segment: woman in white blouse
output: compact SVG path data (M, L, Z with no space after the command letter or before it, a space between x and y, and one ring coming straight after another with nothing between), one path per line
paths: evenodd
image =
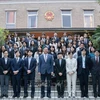
M67 81L68 93L69 99L71 96L75 97L76 86L76 82L77 72L76 73L77 67L77 61L74 57L73 59L73 55L72 52L68 52L68 58L66 60L66 67L67 77ZM72 90L71 87L71 83L72 85Z

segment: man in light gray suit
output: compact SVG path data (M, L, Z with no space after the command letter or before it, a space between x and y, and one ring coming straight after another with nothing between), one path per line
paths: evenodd
M50 98L51 98L51 74L53 74L53 59L52 55L48 54L48 49L46 46L43 50L43 54L41 56L40 54L39 61L38 71L41 76L41 83L42 81L41 88L41 98L44 98L45 96L45 80L47 77L47 97Z

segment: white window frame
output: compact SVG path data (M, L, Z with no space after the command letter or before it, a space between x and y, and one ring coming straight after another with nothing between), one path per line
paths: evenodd
M84 10L83 13L84 23L84 27L87 28L89 27L90 28L94 27L94 15L94 10ZM93 20L93 24L92 22L93 25L91 26L85 26L85 16L92 16ZM92 11L93 13L91 14L85 14L85 11Z
M38 18L38 12L39 11L35 10L30 11L32 10L28 11L27 12L27 27L30 28L37 28L37 24ZM29 16L36 16L36 27L29 27L28 24ZM28 14L30 12L36 12L37 14Z
M16 11L6 11L6 27L7 29L7 25L15 25L15 29L16 27ZM14 12L14 18L15 16L14 20L15 18L14 23L8 23L7 20L7 16L8 18L7 13L10 12Z
M72 10L61 10L61 18L62 28L71 28L72 26ZM63 15L70 16L70 22L71 26L69 27L64 27L63 24ZM62 14L63 11L70 11L70 14Z

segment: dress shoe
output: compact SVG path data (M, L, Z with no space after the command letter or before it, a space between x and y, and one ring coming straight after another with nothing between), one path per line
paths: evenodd
M94 97L97 98L97 93L94 93Z
M31 98L34 98L34 95L31 95Z
M25 93L24 98L27 98L28 96L28 94L26 94Z
M61 98L64 98L64 95L61 95Z
M81 93L81 97L84 97L83 93L82 95Z
M98 97L100 97L100 94L98 94Z
M88 95L83 96L87 98L88 98Z
M58 95L58 98L60 98L60 95Z
M17 95L13 95L13 98L17 97Z
M8 98L8 95L3 95L7 98Z
M42 95L41 94L41 98L44 98L46 96Z
M1 95L0 98L3 98L4 96L5 95Z
M21 97L19 96L21 95L17 95L17 98Z
M47 95L48 98L51 98L51 95Z

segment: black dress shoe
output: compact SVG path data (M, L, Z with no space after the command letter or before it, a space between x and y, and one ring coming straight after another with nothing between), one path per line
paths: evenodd
M34 95L31 95L31 98L34 98Z
M8 98L8 95L3 95L7 98Z
M41 98L44 98L46 96L42 95L41 94Z
M17 98L21 97L19 96L21 95L17 95Z
M17 95L13 95L13 98L17 97Z
M64 95L61 95L61 98L64 98Z
M52 98L51 97L50 93L49 95L47 95L48 98Z
M88 95L83 96L87 98L88 98Z
M84 97L83 93L81 96L82 97Z
M4 96L5 95L1 95L0 98L3 98Z
M28 96L28 94L26 94L25 93L24 98L27 98Z
M94 97L97 98L97 94L94 94Z
M100 94L98 94L98 97L100 97Z
M58 98L60 98L60 95L58 95Z

